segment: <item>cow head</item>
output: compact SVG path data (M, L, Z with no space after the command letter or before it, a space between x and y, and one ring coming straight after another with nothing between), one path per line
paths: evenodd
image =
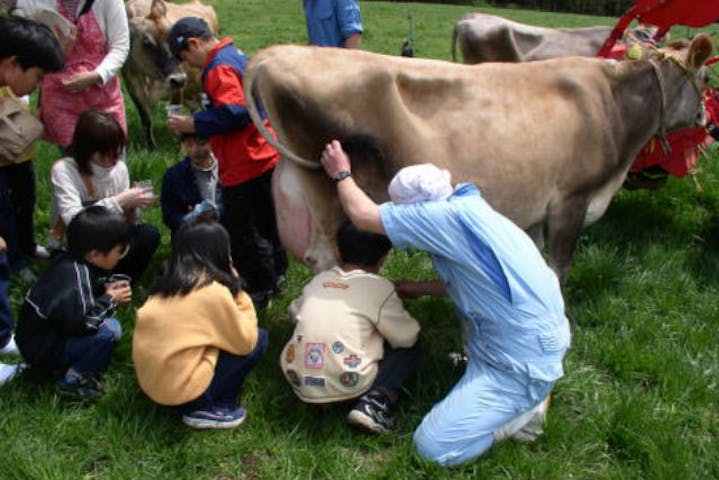
M187 83L187 75L182 69L178 61L171 53L165 41L168 31L171 26L166 15L166 6L162 0L153 0L150 12L147 16L132 17L129 22L131 50L128 60L134 70L144 73L147 77L166 82L171 88L181 88Z
M706 122L706 113L704 109L704 91L707 85L708 77L707 70L704 64L711 55L714 48L714 43L711 37L705 34L700 34L690 42L682 42L671 45L667 48L657 51L650 60L654 66L661 89L663 106L661 130L670 131L681 128L690 127L704 126Z

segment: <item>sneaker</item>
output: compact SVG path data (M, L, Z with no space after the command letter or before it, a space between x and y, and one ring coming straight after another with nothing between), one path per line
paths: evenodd
M89 376L65 377L57 381L57 391L62 395L83 400L93 400L103 396L103 384L95 377Z
M34 272L28 267L23 267L18 273L22 281L27 284L34 284L38 279Z
M0 386L5 384L9 382L21 373L25 369L25 364L10 365L2 363L0 363Z
M379 434L385 434L390 433L394 427L394 420L389 412L390 408L390 403L386 396L380 393L371 392L362 396L354 407L349 413L347 419L348 423L369 432Z
M535 440L542 434L547 412L551 402L551 395L548 395L544 401L505 425L494 432L494 441L504 440L508 438L521 442L531 442Z
M34 253L34 257L40 259L46 260L50 258L51 255L49 250L44 246L38 244L35 248Z
M9 355L20 356L20 352L15 341L14 334L4 347L0 348L0 354L5 355Z
M234 409L217 407L205 410L198 410L182 416L182 420L184 424L190 427L198 429L227 429L236 427L242 424L246 418L247 413L244 408L238 407Z

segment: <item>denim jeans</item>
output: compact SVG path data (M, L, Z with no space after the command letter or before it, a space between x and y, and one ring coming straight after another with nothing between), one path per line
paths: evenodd
M10 273L6 254L0 254L0 348L4 347L10 340L14 326L12 315L12 311L9 299L9 293Z
M409 348L398 348L394 349L385 341L383 359L379 362L377 375L373 384L371 390L378 390L387 396L393 405L398 399L399 390L408 377L416 371L420 355L420 348L416 345Z
M83 376L99 376L106 370L115 346L120 340L122 331L119 321L112 317L108 317L94 334L72 337L67 340L64 353L64 369L71 368Z
M258 339L255 347L247 356L235 355L224 351L220 351L211 383L205 392L196 399L178 406L178 411L184 414L199 410L205 410L215 408L225 408L232 409L237 408L237 398L241 391L245 377L258 362L266 349L268 344L268 332L260 327L258 331Z

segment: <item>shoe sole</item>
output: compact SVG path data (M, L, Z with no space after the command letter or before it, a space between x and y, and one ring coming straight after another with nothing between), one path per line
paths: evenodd
M246 415L238 419L230 422L207 419L190 418L183 416L182 420L185 425L197 429L227 429L236 427L242 424L246 420Z
M392 431L377 423L369 416L357 410L353 410L348 414L347 420L350 424L372 433L381 434L388 434Z

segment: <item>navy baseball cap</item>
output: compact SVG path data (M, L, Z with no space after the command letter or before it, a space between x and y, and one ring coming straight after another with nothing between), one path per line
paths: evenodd
M179 53L187 47L187 40L190 38L211 38L213 34L208 25L204 20L198 17L184 17L176 22L171 28L167 35L167 41L170 51L174 57L179 58Z

